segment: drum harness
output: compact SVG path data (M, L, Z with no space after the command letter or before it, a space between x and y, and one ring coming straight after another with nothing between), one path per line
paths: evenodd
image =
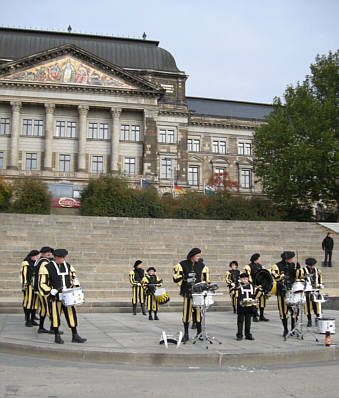
M245 295L247 296L242 300L248 300L253 298L251 297L253 294L254 292L252 283L251 285L250 283L249 288L244 288L244 286L240 284L240 287L242 296Z
M51 263L52 262L54 266L58 276L60 277L61 275L62 283L62 291L67 289L65 281L65 276L68 275L69 271L68 265L67 264L65 260L63 263L65 268L65 272L61 272L57 264L52 259ZM59 300L61 300L60 293L59 295ZM61 294L62 296L62 293Z

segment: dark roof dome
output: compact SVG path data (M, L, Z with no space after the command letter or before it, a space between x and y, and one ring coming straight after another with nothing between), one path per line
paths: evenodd
M153 70L176 73L180 73L173 56L167 51L157 46L159 42L155 41L125 38L121 38L74 33L33 30L0 27L0 60L15 60L69 43L89 52L113 64L124 68Z

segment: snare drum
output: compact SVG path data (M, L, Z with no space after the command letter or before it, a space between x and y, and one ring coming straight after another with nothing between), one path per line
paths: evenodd
M305 288L305 286L304 282L296 282L292 284L291 292L296 293L303 292Z
M213 296L209 291L207 294L203 294L193 293L192 295L193 303L193 307L201 307L205 305L207 307L208 307L214 304Z
M159 287L155 290L154 295L156 300L159 304L163 304L167 303L170 299L167 293L167 290L163 287Z
M299 291L295 293L291 290L288 290L286 293L285 299L286 303L288 306L299 305L305 304L306 300L306 299L305 295L303 291Z
M64 289L62 292L62 300L63 305L67 306L71 306L83 304L85 301L84 294L81 287L77 287L77 288Z
M323 303L327 301L328 299L328 294L323 294L318 292L315 292L311 293L311 300L316 303Z
M310 292L314 290L311 283L307 281L306 281L304 289L305 292Z

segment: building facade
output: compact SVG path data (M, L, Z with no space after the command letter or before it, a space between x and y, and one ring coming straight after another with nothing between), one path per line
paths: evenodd
M7 28L0 28L0 172L5 178L12 179L25 175L38 175L49 184L54 196L77 197L90 178L102 174L123 174L136 186L143 179L155 185L161 193L168 192L175 183L185 190L202 190L213 174L227 171L231 179L237 182L239 194L261 194L261 188L255 181L252 169L253 152L252 139L255 127L261 124L272 109L272 105L191 97L186 97L185 88L187 75L177 68L174 58L155 41Z

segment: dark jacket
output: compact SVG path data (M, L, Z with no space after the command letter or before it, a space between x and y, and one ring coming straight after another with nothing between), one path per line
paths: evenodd
M325 250L325 249L329 251L332 251L333 249L334 243L333 238L332 238L328 236L323 240L322 245L322 249Z

